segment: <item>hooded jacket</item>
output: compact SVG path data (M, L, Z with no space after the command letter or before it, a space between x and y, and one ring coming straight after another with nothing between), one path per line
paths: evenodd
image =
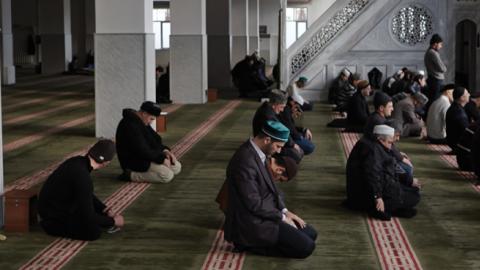
M170 150L162 143L162 139L150 125L145 125L133 109L124 109L122 113L123 117L119 123L116 132L116 144L117 156L123 170L127 169L138 172L144 172L148 170L151 162L162 164L166 157L164 150Z

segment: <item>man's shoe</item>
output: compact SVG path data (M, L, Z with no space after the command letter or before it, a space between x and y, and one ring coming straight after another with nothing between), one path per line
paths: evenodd
M130 170L126 169L128 170L123 170L122 174L120 174L117 178L118 180L125 181L131 181L131 170Z

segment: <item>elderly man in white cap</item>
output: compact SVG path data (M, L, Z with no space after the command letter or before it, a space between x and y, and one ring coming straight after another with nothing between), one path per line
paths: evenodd
M374 217L384 220L388 220L393 216L405 217L409 218L416 215L416 211L414 208L420 200L419 185L418 181L405 174L402 176L397 173L397 162L392 152L392 145L394 141L394 129L386 125L376 125L373 132L376 139L374 141L363 138L357 143L351 153L347 162L347 195L346 206L354 209L366 211Z

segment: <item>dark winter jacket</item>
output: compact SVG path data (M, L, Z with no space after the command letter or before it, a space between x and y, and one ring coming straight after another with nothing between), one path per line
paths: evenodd
M58 167L47 179L40 192L38 204L38 212L42 221L46 224L50 224L57 229L55 235L67 237L74 237L70 235L73 224L80 228L85 229L92 227L106 227L113 226L114 222L113 218L101 214L106 207L93 193L94 189L90 174L92 170L89 159L84 156L76 156L67 160Z
M138 172L144 172L148 170L151 162L162 164L166 157L164 150L169 148L163 145L161 136L149 125L145 125L141 119L137 115L135 110L131 109L123 109L123 119L119 122L116 133L116 145L117 155L123 170L127 169Z
M374 210L374 202L376 198L382 198L392 204L396 204L400 203L402 196L402 191L401 184L395 171L396 165L396 159L391 150L386 148L376 140L372 141L364 137L355 145L351 153L347 162L347 202L350 207L360 210Z
M359 90L352 97L349 102L347 116L348 125L354 127L358 127L363 128L367 121L369 115L369 111L368 104L365 98Z

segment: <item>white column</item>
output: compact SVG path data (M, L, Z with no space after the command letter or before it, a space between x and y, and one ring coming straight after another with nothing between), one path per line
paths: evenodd
M13 64L13 46L12 23L12 15L11 0L1 0L1 13L2 23L1 27L2 47L2 79L2 84L6 85L10 85L15 83L15 67Z
M281 23L279 31L279 35L281 35L279 43L279 48L281 56L280 57L282 58L277 61L280 63L280 88L285 90L288 86L288 78L289 78L287 65L288 65L286 54L287 50L286 45L286 16L287 0L280 0L281 4L281 8L282 12L281 16Z
M78 58L79 67L82 67L84 65L86 56L86 47L85 49L86 41L85 43L86 35L86 30L85 28L86 24L85 17L86 19L85 9L86 5L85 1L75 1L75 0L71 2L71 23L72 45L72 57L75 56Z
M170 1L171 23L170 50L170 95L172 100L176 103L205 103L207 99L206 91L208 86L208 80L207 73L208 69L207 52L206 23L206 0L185 0L181 1Z
M138 109L143 101L148 100L155 101L155 60L154 39L152 18L153 10L153 0L102 0L95 3L96 19L95 48L95 91L96 137L114 137L116 128L122 116L122 109L127 108Z
M248 25L249 20L248 15L248 4L249 0L232 0L231 11L231 18L232 26L231 30L232 40L232 56L231 67L233 68L234 65L245 57L245 55L249 54L249 41L248 34L249 30Z
M4 184L3 155L3 132L2 115L0 112L0 228L4 227L4 202L5 198L4 193ZM2 105L1 98L1 94L0 97L0 111L1 113L2 112L2 108L1 103ZM1 91L1 85L0 87L0 93Z
M71 13L70 0L43 0L38 1L39 7L39 30L41 37L42 72L44 74L60 73L66 70L69 62L71 61L72 55L71 21Z
M251 54L255 52L256 51L260 53L259 42L259 0L247 0L249 1L248 6L249 10L248 17L249 23L248 21L249 35L249 54Z
M231 0L207 0L207 27L208 49L208 87L221 89L230 88L232 84L230 71L231 69L231 60L230 11Z
M273 65L277 64L278 48L278 19L279 11L281 7L280 1L276 0L260 0L260 17L259 24L267 27L267 35L261 36L260 39L260 53L262 57L266 59L268 64Z
M87 53L90 51L94 52L94 45L95 23L95 0L85 0L85 30L86 34L85 41L85 49Z

